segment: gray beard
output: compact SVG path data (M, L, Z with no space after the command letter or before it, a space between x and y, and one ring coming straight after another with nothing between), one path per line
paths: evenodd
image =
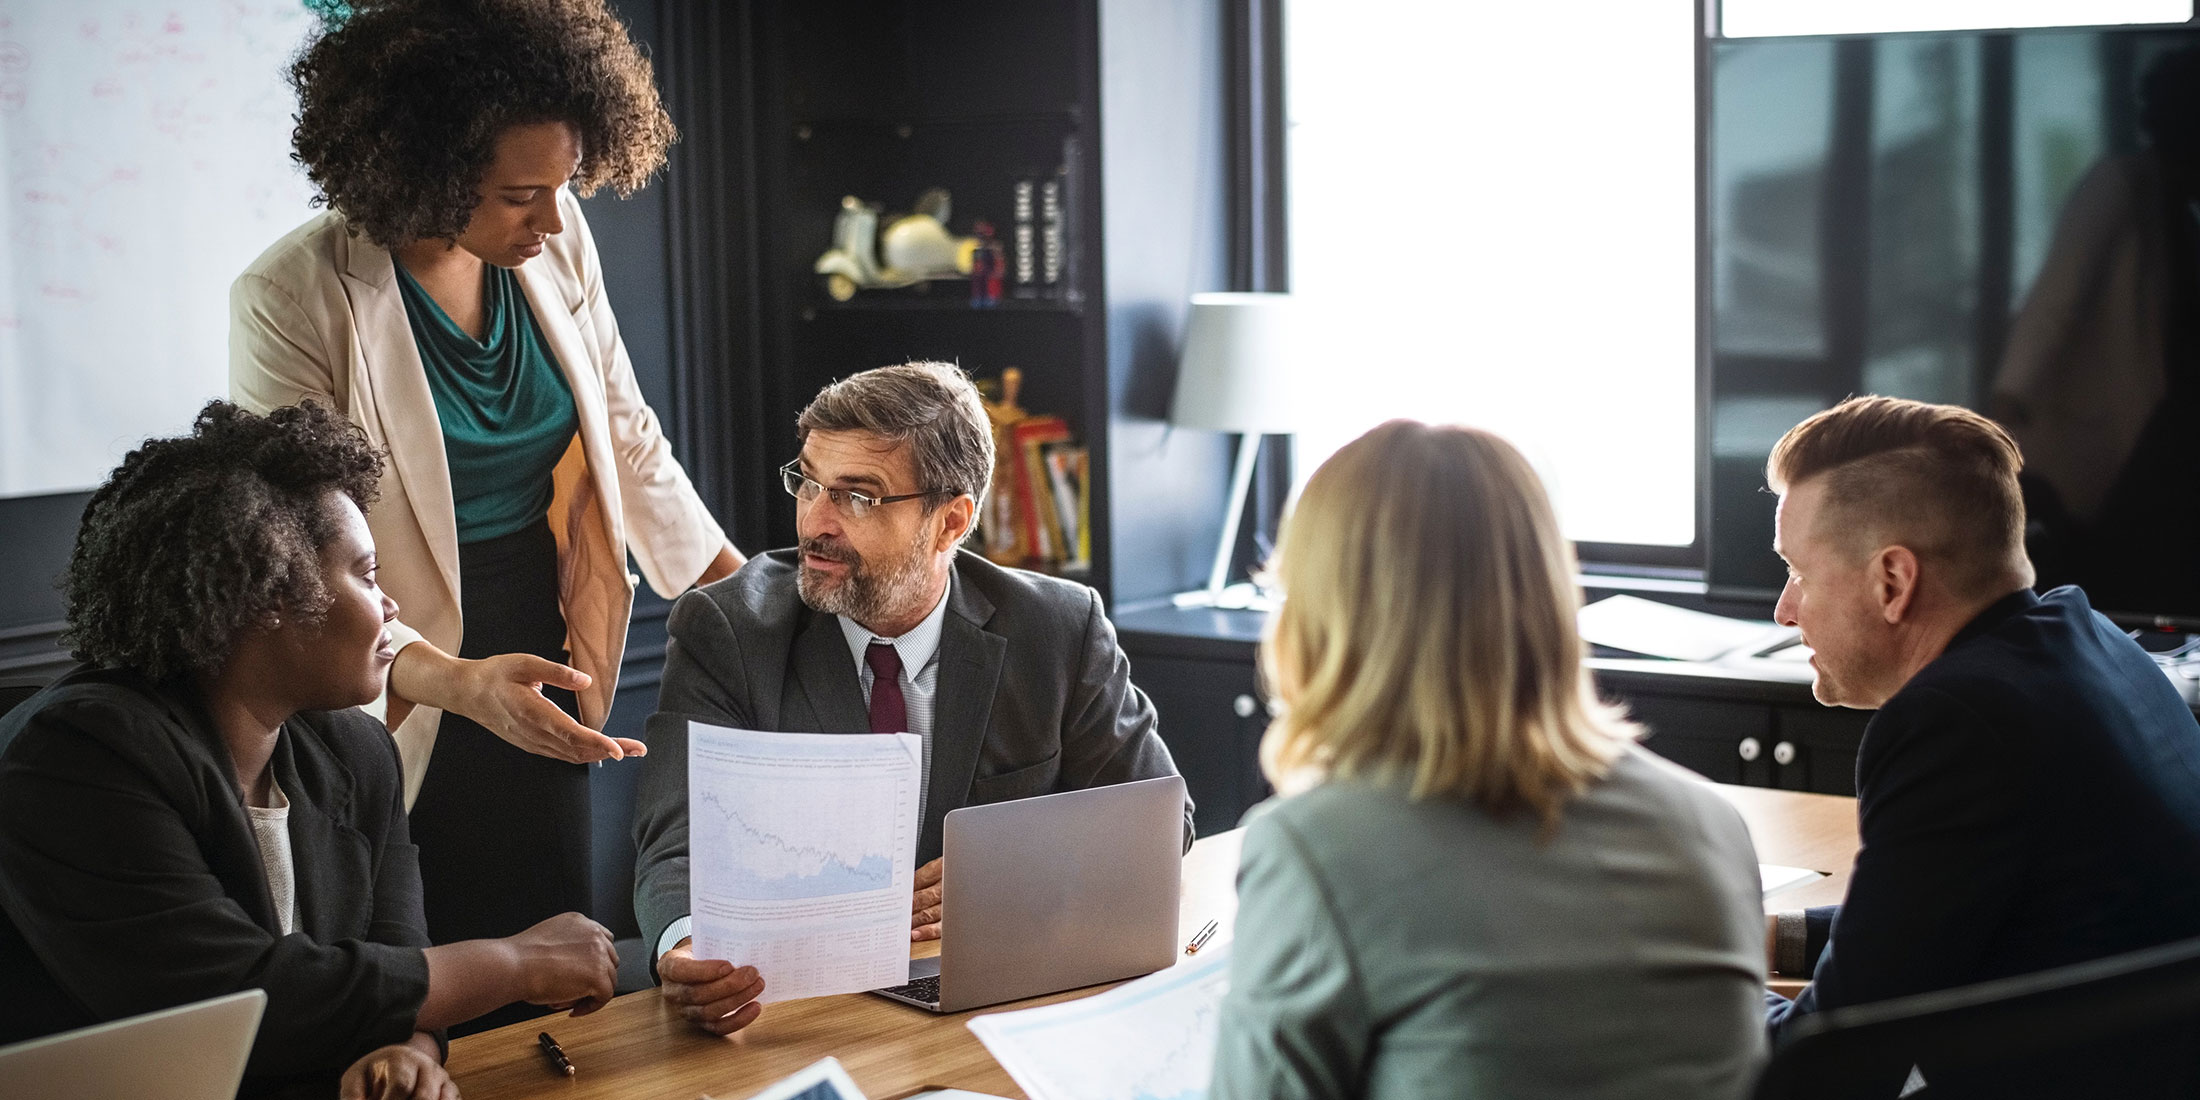
M912 545L911 552L884 570L873 570L866 561L854 562L845 579L836 586L825 580L824 575L804 565L798 570L798 594L805 604L818 612L840 616L862 624L886 621L923 600L927 586L924 565L924 547Z

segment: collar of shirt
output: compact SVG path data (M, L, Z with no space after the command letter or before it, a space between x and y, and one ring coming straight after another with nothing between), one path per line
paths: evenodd
M948 594L952 587L952 581L929 614L913 628L896 638L882 638L845 616L836 617L858 672L859 683L868 670L865 654L874 637L894 645L900 657L905 676L913 682L927 665L936 657L941 636Z

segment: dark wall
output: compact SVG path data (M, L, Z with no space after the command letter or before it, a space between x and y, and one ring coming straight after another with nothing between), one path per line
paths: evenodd
M1227 176L1222 4L1213 0L1110 0L1101 7L1102 176L1108 319L1108 367L1111 420L1108 501L1114 519L1113 594L1115 606L1204 585L1224 516L1229 475L1228 441L1217 433L1172 429L1167 419L1190 294L1228 288L1228 211L1222 182Z
M57 644L64 608L55 583L69 556L81 513L90 493L69 493L0 499L0 677L49 674L67 660Z

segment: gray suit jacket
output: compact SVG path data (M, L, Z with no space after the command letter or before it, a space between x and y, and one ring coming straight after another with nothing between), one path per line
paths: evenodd
M964 551L955 559L939 650L929 791L915 859L921 864L941 855L943 817L960 807L1176 774L1149 699L1136 687L1096 594L1085 586L993 564ZM837 617L812 611L798 598L796 552L782 549L756 557L731 577L682 596L673 609L658 712L650 717L636 800L636 914L652 949L670 923L689 913L687 721L774 732L869 733L868 708ZM1186 800L1186 837L1191 837L1191 805Z
M1631 746L1607 777L1570 803L1548 837L1529 814L1500 819L1455 800L1411 801L1392 788L1336 781L1279 803L1248 826L1240 867L1236 935L1210 1093L1214 1100L1459 1097L1736 1100L1748 1094L1766 1044L1759 1021L1765 966L1759 880L1749 833L1737 812L1700 780Z

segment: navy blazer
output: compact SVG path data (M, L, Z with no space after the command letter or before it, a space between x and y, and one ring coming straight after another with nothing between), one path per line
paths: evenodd
M2200 935L2200 723L2148 654L2090 606L2080 590L2064 586L2041 597L2019 590L1988 607L1882 707L1864 732L1857 765L1860 846L1843 906L1812 912L1814 979L1796 1001L1773 1004L1768 1019L1774 1034L1803 1014L2037 971ZM1992 1084L1940 1079L1923 1066L1932 1096L2064 1094L2050 1071L2034 1069ZM2105 1095L2099 1076L2088 1076L2077 1095Z
M228 750L193 698L155 687L133 673L80 666L0 720L0 941L0 1043L55 1032L252 988L270 996L247 1067L243 1097L302 1091L331 1095L338 1075L364 1052L409 1038L429 986L417 859L401 808L398 756L383 724L356 710L300 713L282 727L270 767L287 797L299 925L283 936Z

